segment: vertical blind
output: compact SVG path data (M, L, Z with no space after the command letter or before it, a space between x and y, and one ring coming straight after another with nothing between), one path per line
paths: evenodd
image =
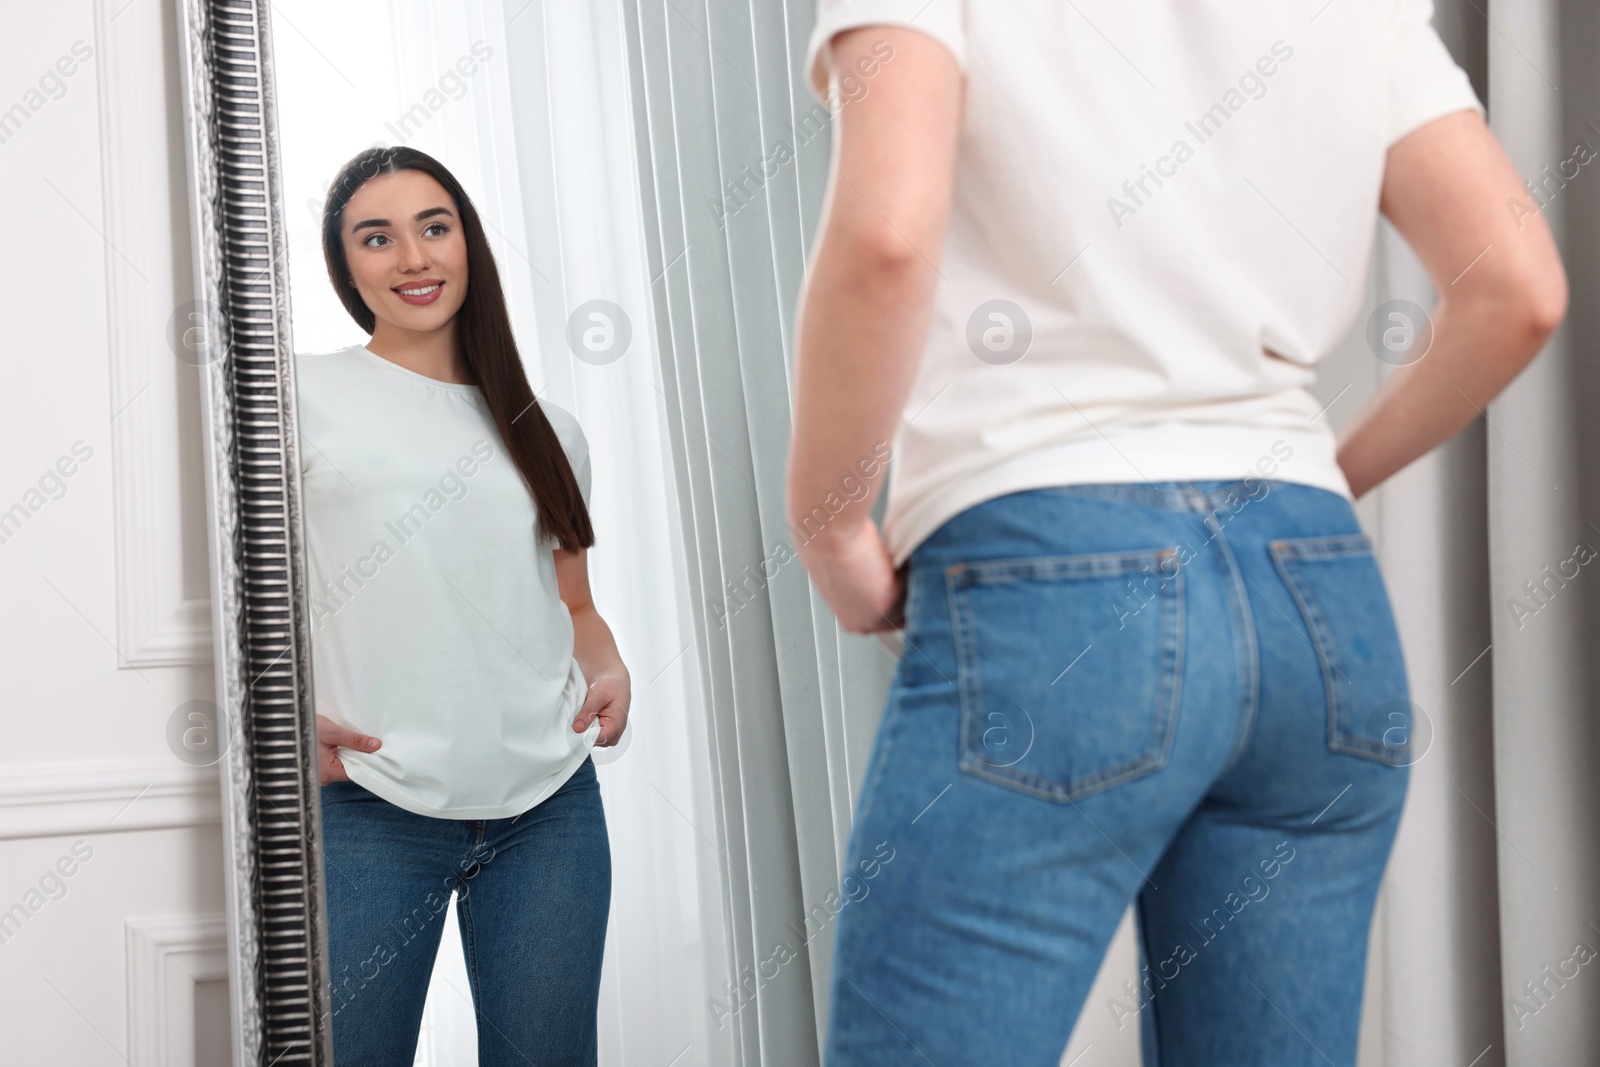
M695 621L712 748L733 985L707 1009L732 1032L738 1063L769 1065L816 1064L824 1026L837 888L855 794L895 664L885 642L842 632L804 575L785 516L784 475L790 427L790 366L795 307L821 202L828 161L830 115L813 107L798 70L813 17L811 3L702 4L624 0L636 138L660 370L692 587L700 601Z

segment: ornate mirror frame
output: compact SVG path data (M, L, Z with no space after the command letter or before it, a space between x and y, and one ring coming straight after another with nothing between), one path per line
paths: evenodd
M268 4L259 0L177 0L196 291L185 345L200 366L220 759L234 1065L331 1065L329 977L305 560L284 219Z

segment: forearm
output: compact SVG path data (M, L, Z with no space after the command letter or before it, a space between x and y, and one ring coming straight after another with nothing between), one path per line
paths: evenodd
M1488 405L1539 352L1555 326L1516 288L1501 288L1440 301L1432 316L1434 334L1432 346L1423 358L1396 370L1345 428L1338 450L1338 461L1357 498L1453 436L1485 411Z
M1476 111L1459 111L1427 123L1398 141L1389 151L1380 207L1417 254L1442 298L1432 317L1433 345L1418 361L1397 369L1344 430L1337 459L1357 498L1441 443L1484 412L1488 404L1533 358L1566 314L1567 282L1556 245L1543 216L1527 198L1520 176Z
M574 634L574 658L585 678L592 683L595 678L607 673L626 672L611 630L595 608L591 605L571 612Z
M933 294L934 270L914 252L874 252L870 236L842 227L823 236L802 303L796 351L794 432L787 478L789 519L803 538L836 536L868 519L883 479L880 460L893 437L926 341ZM841 480L848 474L865 484L868 492L850 497L841 492Z

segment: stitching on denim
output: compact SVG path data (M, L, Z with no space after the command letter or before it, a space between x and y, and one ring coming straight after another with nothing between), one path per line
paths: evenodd
M968 612L960 610L964 590L961 583L966 570L966 565L958 564L946 569L947 601L956 653L958 702L960 710L956 757L957 768L962 771L969 770L966 756L973 717L972 704L975 695L971 692L975 671L969 668L968 657L972 652L974 642L965 635L963 621Z
M1290 560L1312 560L1371 555L1370 539L1364 534L1329 537L1272 541L1269 546L1275 565L1296 602L1308 627L1308 635L1317 651L1324 682L1327 705L1327 746L1330 750L1373 760L1388 766L1397 765L1394 754L1380 744L1340 728L1341 712L1349 712L1348 698L1340 689L1333 675L1340 674L1337 644L1310 583L1290 566ZM1339 542L1337 550L1328 550L1327 545ZM1302 545L1308 550L1302 553L1298 550ZM1359 544L1365 540L1365 550Z
M958 770L1048 801L1066 803L1158 770L1168 763L1176 726L1176 712L1181 690L1180 668L1182 659L1184 579L1181 567L1174 573L1173 580L1157 594L1163 601L1158 648L1158 689L1153 705L1158 716L1165 716L1163 738L1152 750L1093 775L1077 778L1065 783L1026 771L991 767L972 757L977 706L981 700L981 684L978 678L976 642L962 622L972 619L969 590L977 584L997 584L993 579L980 582L974 572L980 564L958 564L946 569L957 652L961 716L958 755ZM1115 575L1129 569L1106 571L1098 567L1105 560L1125 560L1133 563L1164 562L1178 553L1175 547L1125 552L989 561L986 569L1006 582L1016 577L1009 565L1030 576L1059 577ZM1092 569L1079 571L1069 565L1078 560L1092 565Z
M1155 557L1161 560L1176 554L1177 549L1170 546L1156 546L1150 548L1098 553L1020 557L1010 557L1002 559L967 561L962 565L961 574L970 575L969 583L990 585L1023 580L1042 580L1077 577L1113 577L1135 570Z
M1308 606L1297 579L1289 567L1286 551L1287 542L1275 541L1270 547L1274 563L1308 627L1308 637L1317 653L1318 665L1324 681L1326 728L1325 743L1332 747L1336 730L1338 695L1331 671L1333 661L1330 655L1335 650L1324 647L1314 611Z
M1241 640L1246 665L1239 680L1241 693L1240 721L1233 744L1217 778L1231 770L1248 748L1259 714L1260 692L1260 656L1254 616L1237 559L1226 539L1225 531L1219 527L1215 539L1223 555L1228 572L1228 584L1231 588L1228 597L1230 612L1235 618ZM1236 644L1236 655L1241 647Z
M1304 538L1278 539L1270 542L1269 547L1287 558L1313 560L1343 558L1356 555L1373 554L1373 546L1370 536L1363 533Z
M1167 730L1162 742L1160 756L1152 768L1163 767L1168 763L1176 731L1183 684L1183 664L1185 659L1187 618L1186 611L1186 584L1181 566L1174 576L1173 595L1168 601L1167 616L1163 630L1163 647L1165 651L1161 670L1170 691L1167 698Z
M465 959L469 972L475 1010L478 1004L479 992L481 988L475 944L475 932L468 898L469 894L463 892L457 896L458 918L458 927L465 932ZM462 883L458 876L457 887Z

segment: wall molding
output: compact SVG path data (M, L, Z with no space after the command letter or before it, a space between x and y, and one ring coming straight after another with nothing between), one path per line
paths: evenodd
M126 921L129 1057L130 1067L196 1067L196 985L203 981L225 980L229 978L225 917L220 914L192 914L133 918Z
M217 767L192 767L170 757L116 762L92 762L0 768L0 840L204 826L220 822L220 785Z
M206 560L198 371L175 354L168 341L169 324L193 298L188 213L173 191L187 188L172 4L130 5L114 0L95 3L104 227L107 241L118 253L106 257L107 315L110 394L110 455L113 482L119 669L208 664L212 657L211 613L203 566L185 582L186 559Z

